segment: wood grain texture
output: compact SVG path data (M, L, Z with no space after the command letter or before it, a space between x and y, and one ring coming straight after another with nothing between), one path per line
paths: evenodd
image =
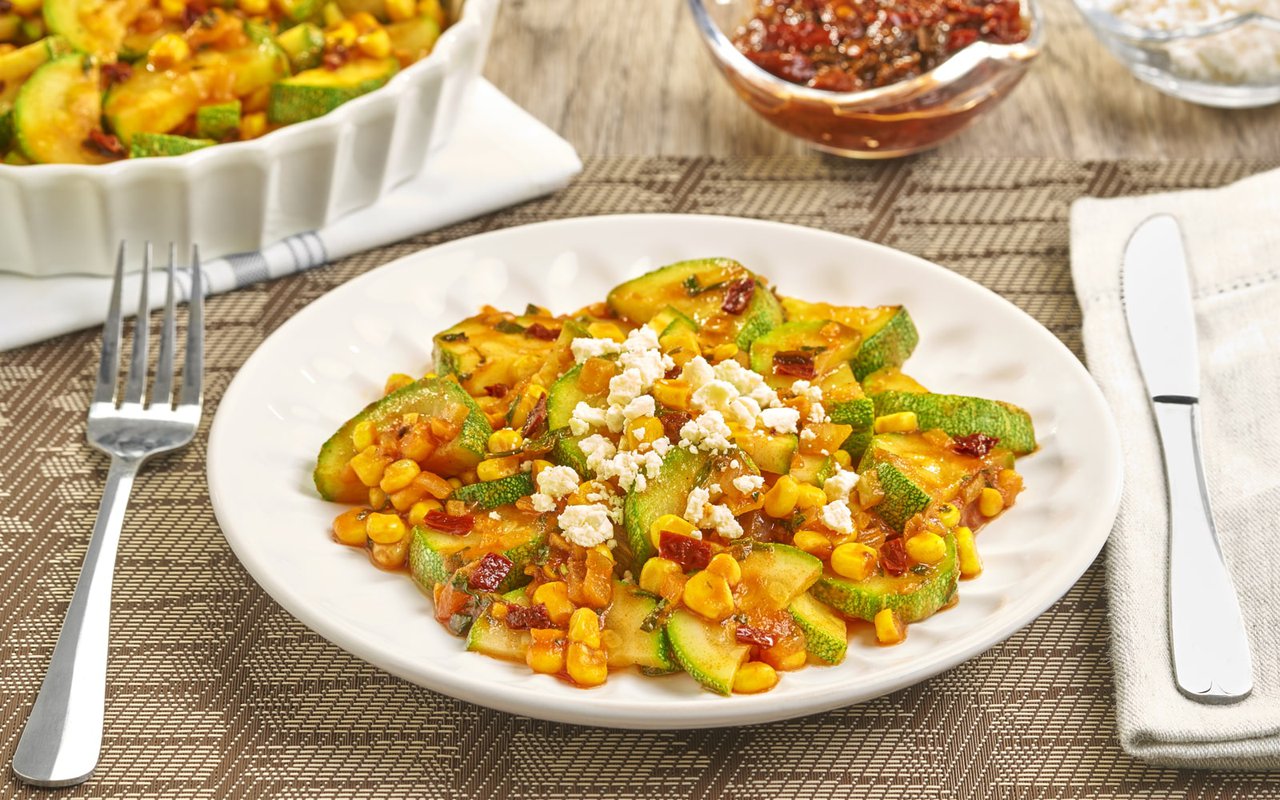
M682 0L646 0L639 4L617 0L506 0L497 25L485 73L501 90L568 139L584 155L764 155L808 152L804 145L761 121L739 100L713 68ZM1003 104L936 152L949 156L1034 156L1085 159L1162 158L1267 158L1280 153L1280 107L1231 111L1203 108L1168 97L1139 81L1098 42L1068 0L1043 0L1048 44L1022 83Z

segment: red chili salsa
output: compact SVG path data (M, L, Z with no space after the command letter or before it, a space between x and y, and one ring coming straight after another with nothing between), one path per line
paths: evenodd
M966 46L978 40L1004 44L1020 42L1028 36L1018 0L995 0L969 3L964 0L757 0L755 15L735 33L734 42L738 49L757 65L785 81L823 90L846 92L877 88L918 76L934 68Z

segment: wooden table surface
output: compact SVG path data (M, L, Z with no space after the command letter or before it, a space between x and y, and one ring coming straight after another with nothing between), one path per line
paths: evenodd
M734 94L716 70L698 38L684 0L505 0L488 57L486 75L505 93L573 143L581 155L762 155L805 152L805 146L757 118ZM1042 0L1046 18L1047 46L1022 82L1003 104L937 151L946 156L1011 156L1089 159L1160 158L1269 158L1280 154L1280 107L1229 111L1200 107L1168 97L1139 81L1095 39L1069 0Z

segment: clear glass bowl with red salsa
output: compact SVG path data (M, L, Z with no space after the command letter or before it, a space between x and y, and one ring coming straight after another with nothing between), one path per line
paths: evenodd
M857 158L891 158L930 149L963 129L1012 90L1042 47L1042 24L1036 0L688 0L693 16L716 63L740 97L770 123L824 151Z

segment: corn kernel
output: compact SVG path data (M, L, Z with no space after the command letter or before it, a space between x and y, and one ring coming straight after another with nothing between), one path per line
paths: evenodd
M851 466L851 454L847 451L842 449L836 451L833 456L836 463L843 468L847 468Z
M335 538L340 543L353 546L364 546L367 539L365 519L366 512L361 509L351 509L341 514L334 520L333 531Z
M927 564L936 564L945 558L947 549L944 539L935 533L926 531L912 536L905 541L905 549L909 557L920 563Z
M179 19L184 15L186 7L185 0L160 0L160 8L161 12L166 19Z
M489 610L490 616L500 620L505 618L509 612L509 608L507 604L502 602L495 602L490 605Z
M375 443L375 427L372 421L364 420L354 425L352 431L351 436L353 445L356 451L360 452L371 446Z
M531 472L532 477L536 479L539 474L544 470L555 465L551 462L543 459L537 459L532 461Z
M603 393L607 390L610 380L618 374L618 368L614 362L601 357L590 357L581 366L577 380L579 390L587 395Z
M566 670L570 678L580 686L596 686L604 683L607 678L607 660L604 651L578 642L571 642L568 648L566 663Z
M699 355L700 350L696 334L684 326L677 330L662 336L658 341L662 352L671 356L677 367L683 367L686 363Z
M546 674L557 674L563 670L565 659L562 632L556 629L532 629L531 634L531 643L526 653L526 664L535 672Z
M975 577L981 573L983 568L981 559L977 551L975 536L970 528L963 526L955 528L955 536L959 568L962 577L969 578Z
M876 417L873 424L875 433L903 433L916 431L918 427L918 421L915 412L907 411Z
M366 533L372 541L382 544L393 544L403 539L407 531L403 521L396 514L370 513L366 519Z
M669 408L677 410L687 410L691 399L692 392L690 386L682 380L664 378L655 382L652 389L652 395L656 401Z
M778 683L779 677L776 670L766 662L752 661L744 664L740 667L734 677L733 684L733 691L737 693L757 693L769 690Z
M387 0L386 5L386 11L388 16L393 23L410 19L415 16L416 9L415 8L414 0Z
M543 584L536 589L532 597L533 604L544 604L553 623L559 625L568 624L575 607L568 597L567 585L562 580Z
M1004 500L999 490L989 487L987 487L982 490L979 500L979 511L986 517L993 517L999 514L1004 508Z
M464 484L461 478L455 476L447 479L447 483L454 489L461 488Z
M240 139L245 140L256 138L267 132L267 121L265 112L258 112L256 113L246 114L242 117L240 127Z
M407 561L410 540L406 537L396 542L388 544L373 542L369 543L369 555L374 564L383 569L394 570L404 567Z
M650 538L655 548L659 548L661 533L665 531L687 536L692 536L697 528L686 520L676 514L663 514L651 523L649 531Z
M626 336L616 324L609 322L593 322L587 325L587 333L593 338L599 338L608 339L620 343L625 342Z
M331 27L335 26L345 19L345 15L337 4L333 2L326 2L322 9L322 17L325 27Z
M416 462L410 459L404 458L393 462L386 467L379 483L380 488L387 493L396 492L408 486L422 470Z
M237 0L237 7L246 14L252 16L261 16L267 14L270 8L270 0Z
M592 648L600 648L600 633L599 618L594 610L587 608L580 608L573 612L569 622L568 637L570 641L582 643Z
M818 531L801 529L794 534L793 541L794 546L810 554L823 559L832 553L832 543L826 535Z
M761 652L761 658L776 670L781 671L790 671L802 668L807 662L807 653L804 647L793 649L782 644L771 648L766 649Z
M724 343L716 346L712 348L711 355L713 361L721 361L732 358L740 351L737 345L733 343Z
M794 479L789 476L785 475L780 477L765 495L763 507L767 515L776 518L782 518L790 516L795 510L799 497L799 486Z
M596 545L593 549L594 551L610 561L616 561L613 551L607 544L601 543L603 544Z
M961 516L959 509L954 504L946 503L939 506L937 510L937 516L940 523L948 528L952 528L959 524Z
M520 432L509 428L493 431L488 440L488 450L493 453L500 453L514 451L523 445L524 439Z
M683 597L684 604L691 610L713 621L719 621L729 616L733 610L733 596L729 585L724 577L705 570L691 576L685 586Z
M831 554L830 563L833 570L839 575L848 579L858 581L864 580L872 574L877 563L878 557L876 550L864 544L856 542L847 542L836 547Z
M413 504L410 509L408 514L409 524L416 526L420 526L424 524L426 515L433 511L440 511L443 507L439 500L433 499L426 499Z
M164 70L188 60L192 54L191 48L181 34L170 33L162 36L153 43L149 49L147 55L148 63L158 70Z
M402 373L394 373L389 375L384 384L384 395L389 394L413 383L414 379L409 375Z
M798 488L797 503L797 507L802 510L807 510L824 506L827 501L826 493L818 487L810 484L800 484Z
M418 0L417 9L419 16L428 17L436 21L437 25L443 28L445 23L445 14L444 9L439 0Z
M378 28L358 37L358 48L366 55L372 58L386 58L391 52L391 42L388 32L384 29Z
M742 573L740 564L728 553L719 553L711 558L705 571L721 576L727 582L730 587L736 587L741 580Z
M906 627L899 616L891 609L883 608L874 615L874 626L877 640L880 644L889 645L899 643L905 639L906 633Z
M375 486L368 489L368 504L372 509L382 511L388 505L389 497L381 488Z
M479 463L476 468L476 477L481 481L492 481L512 476L519 471L519 461L517 456L507 456L509 457L487 459Z
M380 27L376 18L371 14L366 11L357 11L351 14L347 17L361 35Z
M661 422L652 416L633 419L626 424L627 449L636 449L644 442L653 442L660 438L664 435L664 429Z
M392 463L391 459L381 454L376 446L370 446L361 451L350 460L350 465L359 479L365 486L372 487L378 485L388 464Z
M654 594L662 594L661 590L668 577L674 574L684 573L679 564L666 558L652 557L643 564L639 582L641 588Z

